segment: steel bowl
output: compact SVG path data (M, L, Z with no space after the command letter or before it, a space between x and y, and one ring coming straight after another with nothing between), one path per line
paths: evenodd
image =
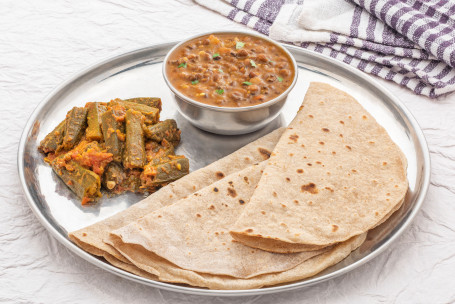
M218 31L200 34L189 38L177 44L169 51L164 59L162 71L165 82L173 93L174 98L179 112L184 117L192 124L197 127L206 131L218 134L229 135L234 135L250 133L260 129L264 127L279 115L286 101L288 95L295 85L298 77L298 68L295 60L291 53L279 43L263 35L244 31ZM242 107L221 107L205 104L197 101L183 94L172 85L168 79L166 72L166 64L170 56L177 48L191 40L211 34L238 34L251 36L266 40L284 51L290 57L295 73L294 78L290 86L281 94L275 98L266 102L252 106Z

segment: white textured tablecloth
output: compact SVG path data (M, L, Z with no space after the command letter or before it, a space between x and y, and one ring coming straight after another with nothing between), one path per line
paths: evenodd
M23 127L34 108L50 91L64 80L90 64L132 49L179 39L202 31L243 27L200 7L189 0L69 1L29 1L0 0L0 103L1 107L0 132L2 137L0 147L0 303L225 303L455 303L455 95L433 101L414 95L409 91L389 82L380 81L403 101L417 119L425 134L431 151L432 169L431 185L423 208L411 226L398 241L376 259L346 275L310 288L272 295L235 298L219 298L192 296L160 290L131 282L97 268L73 254L49 235L32 213L23 196L17 172L17 147Z

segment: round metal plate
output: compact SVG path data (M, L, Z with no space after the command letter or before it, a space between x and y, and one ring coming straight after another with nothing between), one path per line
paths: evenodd
M104 61L85 70L62 84L40 103L29 119L23 132L18 151L18 170L26 197L33 212L54 237L73 252L94 265L128 279L151 286L173 291L204 295L229 295L233 296L266 294L294 289L312 285L348 272L372 259L389 246L409 225L422 205L429 184L430 164L428 149L423 134L416 121L402 103L370 77L345 64L319 54L291 46L287 46L299 64L299 79L279 117L264 129L251 134L236 136L223 136L207 133L192 126L177 112L171 93L165 85L161 72L162 61L166 53L176 43L167 43L133 51ZM310 81L326 82L347 92L357 99L388 132L407 157L409 190L402 207L388 221L369 232L366 242L343 261L308 279L272 287L250 290L210 290L154 281L137 276L114 267L103 260L83 251L68 239L67 233L97 222L125 209L144 197L140 195L128 194L102 200L94 206L82 208L79 201L51 170L37 150L38 144L64 117L73 106L80 106L89 101L108 101L114 98L127 98L143 96L157 96L163 99L162 118L175 118L182 131L182 143L176 152L186 155L190 160L191 169L196 170L236 150L246 144L281 126L286 126L294 117L303 99Z

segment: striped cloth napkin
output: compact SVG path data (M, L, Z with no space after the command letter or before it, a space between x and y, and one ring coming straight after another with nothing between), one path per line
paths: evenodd
M455 1L439 0L229 0L194 0L199 4L258 31L274 39L294 44L329 56L349 64L363 71L397 83L410 89L417 94L433 98L455 91Z

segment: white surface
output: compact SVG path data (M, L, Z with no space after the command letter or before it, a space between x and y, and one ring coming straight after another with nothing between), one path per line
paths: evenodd
M135 48L182 38L202 31L243 27L221 16L197 6L189 0L71 1L26 1L0 0L0 97L1 109L0 131L3 136L0 145L0 200L0 303L249 303L365 303L369 302L424 303L455 303L455 95L433 101L413 95L410 91L389 82L379 81L405 102L422 127L430 147L432 162L432 181L426 201L412 226L391 248L368 264L346 275L308 289L266 296L234 298L216 298L193 296L164 291L130 282L95 267L74 255L52 238L33 215L23 196L17 173L16 157L18 141L26 121L37 104L59 83L90 64Z

